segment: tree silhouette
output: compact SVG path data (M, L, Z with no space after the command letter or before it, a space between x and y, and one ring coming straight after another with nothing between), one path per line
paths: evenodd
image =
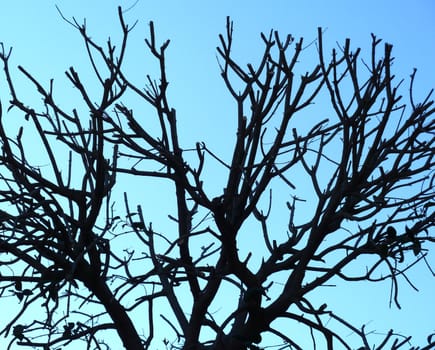
M227 143L232 144L232 155L228 159L202 141L185 146L180 143L176 112L169 100L164 58L170 40L158 45L152 21L146 45L160 66L160 77L147 76L144 89L132 82L123 69L128 36L133 27L127 25L118 9L123 38L117 47L109 40L104 48L91 38L85 25L69 20L82 36L99 88L97 97L72 66L65 74L81 96L82 105L69 111L56 102L53 80L46 86L20 65L18 69L34 85L43 102L29 106L18 93L9 66L11 51L3 47L0 56L11 98L6 111L2 102L0 131L1 149L0 297L12 297L19 307L3 326L0 335L12 336L11 344L52 350L82 340L91 348L108 349L114 331L126 349L150 349L162 346L156 323L164 324L164 347L178 349L257 349L267 345L279 345L280 349L302 349L301 338L308 338L319 348L372 349L372 342L364 327L355 326L329 308L327 304L315 305L309 294L332 281L391 281L391 300L399 307L398 292L401 278L406 282L412 266L426 261L434 223L434 110L430 94L419 104L413 98L414 70L410 80L410 102L405 105L398 89L403 83L392 75L392 46L373 36L370 59L361 59L359 49L352 50L349 40L326 56L320 28L317 40L318 63L306 73L298 73L304 42L275 32L261 36L265 51L257 64L240 65L232 56L233 24L229 19L217 51L223 80L236 105L236 130L229 130ZM126 181L143 182L154 178L173 186L176 213L165 212L174 230L162 231L147 219L146 207L153 204L147 197L136 207ZM389 331L375 349L409 347L409 338ZM217 194L207 188L213 178L205 174L217 164L225 175L225 187ZM358 335L358 345L350 344L330 319ZM128 103L132 99L155 110L153 119ZM318 98L333 107L321 113L308 113ZM307 333L296 336L287 331L293 323L304 326ZM25 116L17 131L11 132L11 119ZM283 191L291 194L282 202L276 198ZM429 337L424 349L433 348L435 339ZM40 166L41 153L48 165ZM211 306L223 304L219 313Z

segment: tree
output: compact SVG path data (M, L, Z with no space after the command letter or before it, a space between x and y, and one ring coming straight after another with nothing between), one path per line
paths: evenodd
M310 293L335 280L354 281L391 281L392 301L399 307L398 291L401 277L406 281L413 265L426 262L430 242L434 242L434 111L430 93L420 104L413 97L414 70L410 80L410 101L407 107L399 94L400 84L392 74L392 46L373 36L370 61L360 59L360 49L352 50L349 39L328 58L323 47L322 30L317 31L318 64L306 73L298 75L298 65L303 49L303 41L273 32L261 35L265 51L258 64L244 68L232 58L233 24L229 19L217 50L223 80L236 105L236 130L227 130L234 144L232 156L228 160L202 142L185 146L180 144L176 112L169 100L164 58L170 40L158 45L152 21L146 45L161 69L159 78L147 77L145 90L135 84L122 69L130 30L118 9L123 38L118 48L109 40L105 48L92 39L84 24L66 20L80 32L99 86L98 99L72 66L65 74L81 96L82 105L70 111L57 104L52 80L47 87L23 67L17 68L33 84L42 99L42 104L29 106L16 89L9 66L11 51L3 47L0 56L11 98L7 109L0 109L1 169L0 296L13 296L19 307L0 332L14 337L10 343L50 350L81 340L96 348L110 348L109 340L102 338L115 331L126 349L154 349L157 320L165 321L166 348L201 349L258 349L271 339L283 349L301 349L301 337L286 333L289 323L303 324L313 343L326 349L354 347L327 320L332 320L357 334L361 348L372 348L366 329L351 324L324 305L311 302ZM119 206L119 187L126 181L144 181L155 178L174 187L176 213L165 213L175 230L165 233L148 221L143 203L134 207L127 192L122 195L123 203ZM224 188L217 195L208 190L206 173L212 159L225 171ZM298 119L319 98L327 96L333 111L325 118L312 115L302 123ZM407 347L409 338L388 332L376 349ZM153 108L156 119L144 122L141 110L130 108L128 101L134 99ZM11 134L8 117L14 113L25 117L17 133ZM31 151L39 146L50 165L42 167ZM274 198L283 188L293 194L283 203ZM225 300L221 314L214 314L212 306ZM40 143L28 142L29 135L36 135ZM430 336L424 350L435 346ZM303 176L304 184L296 183Z

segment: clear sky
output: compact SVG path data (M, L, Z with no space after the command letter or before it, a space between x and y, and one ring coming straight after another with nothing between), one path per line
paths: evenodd
M167 54L167 72L171 86L170 95L173 105L177 110L182 143L191 146L197 141L207 141L212 148L223 147L227 133L227 116L234 112L234 106L220 78L215 49L219 43L218 34L224 32L226 16L230 16L234 22L234 52L241 62L256 62L262 49L260 33L275 29L284 35L289 33L298 38L303 35L307 44L316 39L317 27L325 28L324 41L330 48L350 37L353 47L363 47L362 57L370 57L371 32L393 45L395 75L407 79L414 67L418 68L416 83L417 98L422 98L435 84L435 2L431 0L376 0L354 1L347 0L307 1L278 0L168 1L132 0L118 1L74 0L44 1L17 0L2 2L0 6L0 40L6 47L13 46L12 65L22 65L44 82L56 77L57 94L67 103L71 85L62 75L71 64L85 71L87 60L80 37L76 31L61 19L56 4L67 18L75 17L80 23L86 18L91 36L102 43L110 36L115 40L120 37L116 8L119 4L126 10L125 17L128 23L138 22L130 38L128 53L127 68L139 84L146 73L157 74L143 43L143 38L148 35L148 22L154 20L158 40L172 39ZM435 307L433 300L434 280L425 269L418 270L414 282L420 290L418 294L404 284L401 296L403 310L388 310L389 286L359 285L327 292L328 304L335 307L357 323L368 323L372 330L387 331L390 327L421 340L429 333L435 331L434 319ZM9 98L4 85L0 85L0 97L4 105ZM315 49L312 55L304 55L308 69L314 65ZM402 93L409 93L406 80ZM27 86L23 84L21 93L25 96ZM20 79L16 70L13 75ZM3 316L0 312L0 327ZM435 262L433 253L430 261Z

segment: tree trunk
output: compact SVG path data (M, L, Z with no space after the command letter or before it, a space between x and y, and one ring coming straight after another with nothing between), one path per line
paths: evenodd
M140 350L145 348L142 341L124 307L119 302L108 287L104 280L99 277L92 276L92 274L87 275L92 277L85 278L84 284L87 288L94 293L97 298L104 306L107 312L110 316L126 350Z

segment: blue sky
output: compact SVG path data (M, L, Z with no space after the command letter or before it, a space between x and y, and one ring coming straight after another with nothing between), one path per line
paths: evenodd
M421 98L435 85L435 2L430 0L326 1L257 0L243 1L149 1L145 0L107 1L31 1L17 0L2 3L0 10L0 40L6 47L13 46L12 66L21 64L43 82L55 77L60 101L70 104L71 85L63 75L70 65L87 74L87 60L80 37L74 29L62 20L56 9L56 3L67 18L75 17L80 23L86 18L91 36L102 43L110 36L115 40L120 37L116 7L120 4L126 9L125 18L128 23L138 22L130 37L126 69L140 83L146 73L156 74L156 69L143 44L143 38L148 35L148 22L154 20L158 40L172 39L167 54L167 72L171 86L170 95L173 105L177 110L182 143L191 146L197 141L206 141L210 147L225 152L223 147L234 106L220 78L215 49L218 44L218 34L224 32L226 16L230 16L234 22L234 52L241 62L257 62L262 48L259 33L275 29L284 35L289 33L298 38L303 35L307 44L316 39L317 27L325 28L324 40L327 47L332 47L349 37L353 46L363 48L362 56L368 58L370 54L371 32L393 45L395 75L406 80L414 67L418 68L415 93ZM417 271L416 284L422 290L417 294L405 285L401 295L403 311L388 310L388 285L377 286L356 285L351 288L339 288L333 292L326 292L329 302L357 323L366 323L378 330L393 328L421 339L434 329L433 320L435 309L432 296L435 285L428 272L423 269ZM315 63L315 48L308 48L301 66L310 69ZM15 70L14 75L18 80L22 96L33 97ZM8 98L4 85L0 85L0 97L4 105ZM408 94L407 80L401 93ZM435 261L433 253L431 261Z

